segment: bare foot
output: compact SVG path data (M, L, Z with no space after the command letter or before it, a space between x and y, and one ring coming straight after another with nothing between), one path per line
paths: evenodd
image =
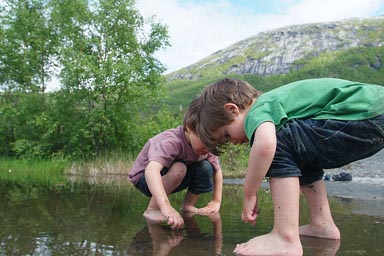
M194 213L198 213L199 211L199 209L192 205L184 205L181 207L181 211L191 212Z
M248 255L284 255L291 256L289 255L295 256L302 255L303 251L301 243L299 237L290 241L282 239L281 237L273 233L268 233L270 234L263 235L252 239L245 243L237 245L234 251L236 254L245 256Z
M331 239L336 239L336 240L340 239L340 232L338 228L334 225L327 225L319 226L311 224L301 226L299 230L300 235L320 238Z
M162 214L160 210L151 210L147 209L143 214L144 218L150 223L158 223L167 222L167 218Z

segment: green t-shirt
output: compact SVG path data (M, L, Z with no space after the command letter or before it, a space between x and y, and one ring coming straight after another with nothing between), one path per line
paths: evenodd
M261 123L268 121L273 122L278 130L288 121L292 119L306 119L310 118L317 119L360 120L372 118L384 113L384 87L379 85L367 84L339 79L327 78L322 78L318 79L311 79L294 82L280 87L259 96L249 111L245 120L244 126L247 137L250 141L254 132Z

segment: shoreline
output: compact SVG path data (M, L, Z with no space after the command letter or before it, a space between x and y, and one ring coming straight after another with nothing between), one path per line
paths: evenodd
M328 197L336 197L352 199L369 200L384 200L384 178L355 178L351 181L325 181ZM223 184L239 185L243 185L244 179L225 179ZM261 187L265 189L270 187L268 182L263 182Z
M325 181L327 192L329 197L338 197L354 199L375 200L384 200L384 150L381 151L370 157L360 160L339 168L324 170L325 175L332 175L344 172L348 173L352 175L352 181L339 181L327 180ZM225 179L223 183L230 184L243 184L244 178L239 178L237 179ZM262 182L262 188L269 188L268 182Z
M339 201L349 209L354 214L371 216L373 217L384 218L384 178L356 178L351 181L325 181L328 198L332 198ZM243 184L244 179L228 179L224 180L224 184L239 185ZM260 185L262 189L269 189L269 182L264 182Z
M384 218L384 149L369 158L360 160L339 168L324 170L325 175L329 174L331 175L338 174L341 172L345 172L352 175L352 181L341 181L325 180L325 182L328 198L335 198L339 200L349 208L354 214L366 215L374 217ZM244 181L243 177L236 179L225 179L224 184L242 185ZM269 182L263 182L261 187L265 189L269 188Z

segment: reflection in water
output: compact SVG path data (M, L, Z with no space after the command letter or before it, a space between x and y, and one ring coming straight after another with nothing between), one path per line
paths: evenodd
M168 255L173 247L178 246L183 239L183 234L182 230L169 230L169 227L165 227L158 223L153 223L155 224L148 224L148 231L152 240L152 249L153 255L159 256Z
M100 186L77 185L73 184L57 187L44 187L37 185L0 182L0 255L129 255L138 256L156 255L187 256L231 255L237 243L241 243L253 237L269 232L273 224L273 210L269 193L259 193L261 211L259 220L255 226L243 223L240 218L241 214L243 193L242 186L223 185L223 198L220 213L205 216L183 213L185 227L180 230L172 230L167 224L148 224L142 215L142 209L146 207L149 199L132 186L125 185L117 186L112 185ZM347 201L330 198L334 219L341 231L342 237L341 241L301 237L305 255L384 255L384 221L383 214L379 216L370 216L362 214L355 214L355 210L359 209L354 200ZM180 207L184 198L183 193L175 193L171 199L176 208ZM300 213L300 223L308 223L310 218L305 206ZM384 213L382 201L372 201L370 205L374 205ZM211 199L211 194L201 196L202 206Z
M212 236L208 236L203 233L202 232L195 219L195 214L187 213L183 215L184 220L185 220L188 237L187 243L182 246L188 251L192 250L197 247L195 246L200 244L200 248L206 252L212 252L211 255L221 255L222 253L223 240L222 227L222 222L220 213L211 213L205 214L212 222ZM201 243L197 244L196 240L201 241ZM209 246L211 244L211 249Z
M222 223L220 214L216 213L206 214L206 216L202 216L193 213L181 212L185 222L185 227L179 230L171 229L168 225L161 223L153 223L147 222L147 225L139 232L135 236L132 243L127 251L134 255L151 255L155 256L176 255L202 255L203 253L207 255L221 255L223 243L222 234ZM212 223L212 233L204 234L195 218L204 218L207 217Z
M317 238L313 237L306 237L302 236L301 238L301 242L302 242L304 248L306 248L307 255L316 256L333 256L337 255L337 253L340 247L341 242L340 240L324 239Z

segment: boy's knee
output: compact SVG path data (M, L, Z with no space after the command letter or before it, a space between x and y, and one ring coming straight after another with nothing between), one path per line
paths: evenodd
M213 168L212 164L208 161L206 160L202 160L204 161L199 162L197 168L199 171L199 175L202 175L208 178L211 178L213 175Z
M201 161L201 162L197 163L192 166L190 166L191 170L191 178L189 186L189 191L195 194L199 194L203 193L210 192L213 190L213 172L214 170L212 165L211 165L209 161L205 160Z
M172 165L169 169L166 175L170 178L174 179L175 180L179 181L183 180L186 175L187 171L187 167L184 163L180 162L176 162L172 164Z

